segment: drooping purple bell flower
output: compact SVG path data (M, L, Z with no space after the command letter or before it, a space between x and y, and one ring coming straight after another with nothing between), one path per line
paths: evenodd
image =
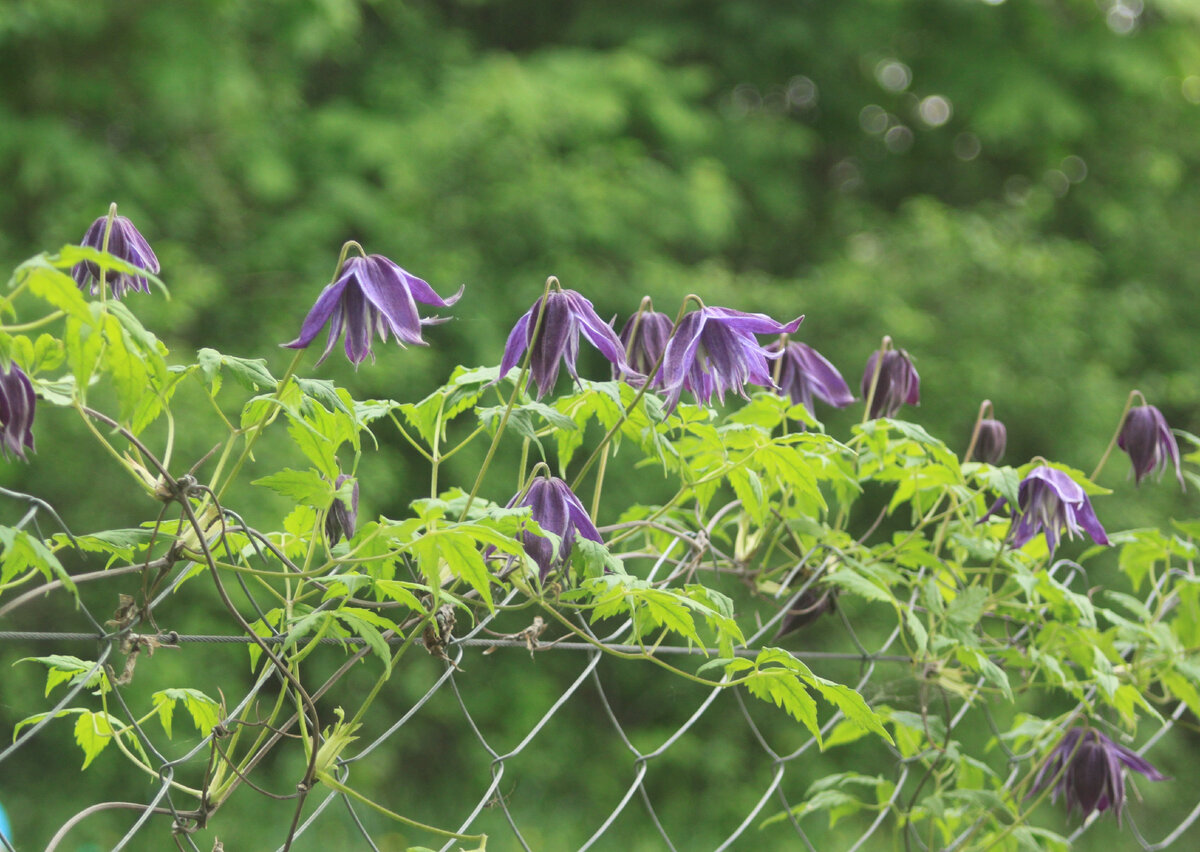
M331 547L344 537L347 541L354 537L359 500L359 485L356 479L352 486L351 496L348 504L342 499L335 497L326 516L324 528L327 543ZM335 490L340 488L350 477L343 474L338 476L335 482Z
M574 290L551 290L545 297L545 305L539 328L538 317L543 301L541 296L518 321L508 337L500 369L500 376L504 376L519 363L526 349L530 349L529 372L540 398L552 389L561 365L564 361L572 378L578 380L576 367L581 332L622 374L633 372L626 361L623 346L615 331L600 319L590 301Z
M1104 734L1092 728L1074 728L1064 735L1036 777L1030 796L1036 795L1057 777L1052 794L1052 802L1063 794L1069 815L1078 804L1084 820L1094 811L1113 809L1120 824L1125 795L1124 768L1136 771L1153 781L1165 780L1165 776L1134 751L1114 742Z
M1006 448L1007 432L1005 425L1000 421L990 418L984 418L979 421L978 431L974 450L974 454L977 459L988 464L997 465L1003 457Z
M157 274L160 270L159 261L147 241L127 217L117 215L113 217L107 248L109 254L150 273ZM114 298L121 299L130 290L150 293L150 285L147 277L109 270L104 278ZM101 270L97 262L85 261L75 265L71 275L80 288L95 294L101 278ZM104 235L108 217L103 216L96 219L86 233L80 245L99 250L104 250Z
M35 449L32 429L36 400L30 379L14 362L7 370L0 366L0 454L7 459L10 453L24 461L28 461L24 451Z
M673 320L665 314L651 310L644 310L634 315L625 325L619 335L630 367L638 373L649 377L654 374L649 380L651 387L662 388L663 380L660 362L674 326ZM614 378L620 378L619 369L614 366Z
M1157 472L1160 477L1170 461L1174 464L1178 481L1183 488L1184 481L1180 465L1180 455L1176 440L1161 412L1153 405L1142 405L1131 408L1126 417L1117 440L1118 446L1130 456L1136 483L1140 485L1141 480L1150 473Z
M525 531L520 536L525 551L539 566L539 578L544 581L550 572L565 565L570 557L577 535L602 544L602 538L585 509L566 483L558 477L537 477L530 485L523 499L513 505L530 507L532 519L545 531L558 536L560 540L556 552L554 544L546 537Z
M785 343L781 340L767 348L772 352L782 351L778 382L780 390L787 393L793 404L802 403L811 414L813 412L813 396L836 408L845 407L854 401L853 395L839 371L825 358L813 348L801 342L789 341Z
M370 341L375 333L386 343L389 330L399 344L427 345L421 335L421 327L448 321L446 317L419 317L416 302L445 308L458 302L464 288L444 300L423 280L414 276L382 255L348 257L344 262L336 279L324 288L303 322L299 338L283 345L294 349L307 348L326 324L330 323L326 347L317 363L321 364L328 356L345 328L345 354L356 367L369 356L374 359Z
M867 362L862 381L862 393L864 399L870 398L869 419L894 416L904 404L919 405L919 376L908 354L903 350L890 349L882 353L882 363L879 367L874 396L871 398L871 386L881 354L879 350L873 352Z
M755 335L792 333L798 328L804 316L782 325L764 314L749 313L718 307L703 307L684 316L666 347L662 372L663 388L667 393L667 409L674 410L684 389L691 392L699 403L707 404L714 393L723 404L726 391L731 390L745 397L744 387L747 383L777 389L767 362L781 357L781 353L770 351L758 342Z
M1019 548L1043 531L1052 556L1064 526L1070 539L1086 532L1096 544L1108 545L1109 541L1083 488L1065 473L1044 464L1033 469L1020 483L1018 493L1019 507L1010 528L1008 537L1013 547ZM999 510L1007 501L1003 497L991 507L982 520Z

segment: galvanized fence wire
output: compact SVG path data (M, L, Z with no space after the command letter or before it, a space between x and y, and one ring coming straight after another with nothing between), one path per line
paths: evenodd
M357 767L370 760L387 760L386 745L402 743L432 701L449 702L459 717L458 748L475 748L485 756L486 774L462 780L462 816L453 833L463 836L475 832L485 811L499 809L508 835L494 838L492 848L539 849L529 837L545 828L531 825L505 787L520 756L530 753L570 702L594 701L626 760L607 770L628 777L618 798L587 815L595 827L576 847L581 850L612 848L613 828L631 808L640 808L662 849L697 849L686 825L671 824L647 780L682 741L697 736L697 725L732 704L736 711L719 713L723 730L742 726L756 754L746 754L766 767L766 782L748 795L753 801L713 849L760 848L758 828L770 813L780 814L798 848L819 848L796 810L813 778L803 759L819 747L815 736L782 750L762 723L763 709L740 688L709 687L668 733L658 732L653 747L638 744L645 736L624 716L605 649L629 654L641 651L628 620L601 636L582 615L572 623L588 641L535 641L507 634L488 634L497 616L519 600L514 588L486 615L445 643L442 671L393 723L336 760L334 776L349 788ZM109 672L111 707L127 720L157 779L139 801L99 800L84 805L46 841L46 850L61 848L95 813L127 810L133 819L113 849L161 848L161 835L168 832L176 848L201 851L196 835L206 816L176 785L177 769L212 759L226 728L244 715L267 687L288 688L284 676L269 659L211 733L178 757L168 758L158 739L140 723L111 667L124 642L151 641L203 657L207 645L251 642L245 634L205 635L163 631L139 634L127 629L110 630L82 600L75 610L79 623L60 630L0 630L0 647L51 649L68 642L96 641L97 655L89 670L66 689L41 719L26 726L0 752L0 776L19 773L21 754L60 712L84 700L94 675ZM464 661L482 660L479 651L553 655L574 661L556 696L510 745L471 708L471 696L489 687L461 671ZM905 849L969 849L985 816L935 848L907 816L937 764L936 745L912 756L888 746L893 764L892 788L886 799L864 814L848 849L894 848L898 837L880 835L887 828L901 838ZM858 663L859 673L850 685L866 695L875 686L880 665L919 668L919 662L894 649L902 634L898 625L871 644L861 639L845 606L836 610L847 651L793 652L799 660ZM379 819L351 796L318 786L278 848L282 852L339 812L349 818L363 849L380 849ZM1002 788L1012 790L1039 764L1041 754L1014 752L1005 740L988 701L981 698L982 677L952 711L947 700L943 735L948 742L965 720L975 716L990 728L1007 770ZM1200 803L1173 826L1155 825L1159 839L1148 838L1132 807L1124 814L1124 835L1143 850L1162 850L1181 842L1200 818ZM29 504L15 527L37 526L40 515L71 535L51 507L31 497L0 489L0 495ZM750 635L739 656L752 656L772 638L788 608L783 605ZM1186 718L1187 707L1179 702L1144 743L1140 751L1147 754ZM679 538L649 568L646 579L676 579L682 562L670 559ZM0 614L35 605L58 584L52 582L8 602ZM1061 560L1049 570L1086 589L1087 573L1077 564ZM665 645L654 650L660 656L719 655L717 649ZM1143 602L1150 608L1164 597L1169 577L1163 572L1150 587ZM151 611L174 595L188 572L187 567L149 603ZM1072 830L1070 843L1107 823L1096 814ZM367 652L364 639L326 638L324 644L356 648L357 657ZM245 583L238 584L246 606L262 619L264 610ZM821 580L825 565L818 565L794 591L797 597ZM0 837L0 850L33 849L30 841ZM836 711L819 728L825 738L844 717ZM461 847L463 841L450 838L441 843L443 852ZM283 644L287 637L276 635L261 638L266 646ZM1009 640L1018 644L1029 629L1022 626ZM257 547L272 548L271 542L249 535ZM226 512L243 533L249 530L235 514ZM1081 713L1095 692L1094 688L1076 708ZM918 607L916 590L905 606ZM312 696L319 699L332 681Z

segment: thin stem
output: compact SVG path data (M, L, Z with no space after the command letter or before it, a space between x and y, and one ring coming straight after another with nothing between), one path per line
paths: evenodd
M41 319L22 324L12 325L0 325L0 330L7 333L23 332L33 330L51 323L65 315L65 311L59 310L51 313Z
M497 449L518 396L522 393L530 367L533 346L537 343L538 337L541 332L547 298L552 287L561 288L557 278L551 275L546 281L532 332L523 358L520 372L517 381L488 450L483 463L471 489L459 519L461 521L465 519L472 505Z
M1117 427L1095 469L1089 478L1094 482L1104 467L1121 434L1127 415L1131 408L1135 398L1140 398L1145 405L1145 398L1139 390L1133 389L1128 396L1123 410L1119 418Z
M870 415L883 363L885 353L892 349L892 339L886 334L882 339L871 380L866 398L862 421L864 424L871 419Z

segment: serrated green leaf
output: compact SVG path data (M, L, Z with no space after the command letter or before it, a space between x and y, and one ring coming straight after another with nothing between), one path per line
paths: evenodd
M332 483L313 470L300 471L289 469L285 469L277 473L255 480L251 484L265 487L304 506L320 510L328 509L332 503L335 491Z
M107 713L99 712L84 711L79 714L75 725L74 732L75 740L84 752L85 757L82 768L86 769L90 764L110 743L115 735L112 719Z

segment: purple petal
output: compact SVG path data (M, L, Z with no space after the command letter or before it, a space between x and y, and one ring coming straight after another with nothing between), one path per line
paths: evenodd
M499 378L503 377L518 364L528 345L528 338L533 312L539 303L535 303L534 308L520 317L511 331L507 341L499 372Z
M337 308L343 292L347 285L347 277L343 276L325 287L303 322L301 331L297 339L283 345L284 347L296 349L308 347L321 329L329 320Z
M421 323L416 304L406 285L400 268L381 256L374 254L356 268L354 273L365 297L383 316L398 341L418 345L426 345L420 334Z

